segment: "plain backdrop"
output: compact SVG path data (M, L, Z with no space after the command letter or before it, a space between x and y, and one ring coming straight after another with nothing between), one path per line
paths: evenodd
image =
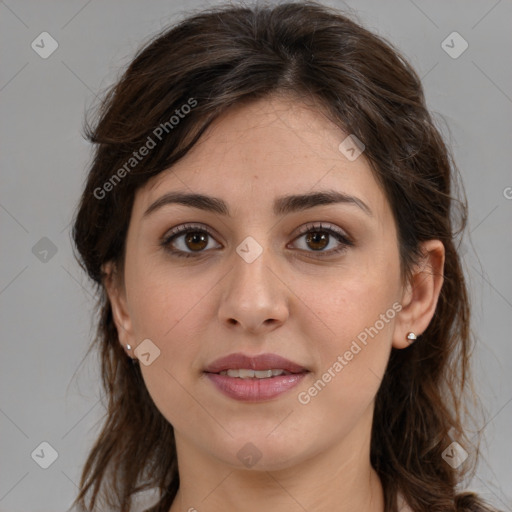
M1 348L0 373L0 512L39 512L67 510L76 494L81 470L105 412L100 400L98 361L94 355L81 363L93 334L91 319L94 303L93 290L74 259L70 241L70 224L91 158L91 146L80 137L84 113L123 70L141 44L166 25L181 19L182 12L215 4L177 1L94 0L42 1L7 0L0 3L1 75L0 79L1 159L0 210L1 242L0 301ZM354 9L365 26L392 41L406 56L422 78L428 104L453 150L466 189L469 205L469 237L464 239L462 249L474 307L474 328L478 342L474 355L475 382L488 414L484 428L483 461L470 486L503 510L512 510L512 345L511 341L512 313L512 191L511 152L512 100L511 32L512 6L511 0L475 1L370 0L341 2L331 0L327 5ZM57 49L45 59L33 46L45 36L45 52L58 43ZM45 470L43 459L53 463Z

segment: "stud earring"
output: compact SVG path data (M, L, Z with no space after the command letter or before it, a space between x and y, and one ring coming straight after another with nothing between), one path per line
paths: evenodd
M127 344L125 345L127 350L130 351L131 351L131 345L129 344ZM131 357L132 362L134 363L138 361L138 359L136 358Z
M409 340L412 344L417 338L417 337L414 332L409 332L406 337L408 341Z

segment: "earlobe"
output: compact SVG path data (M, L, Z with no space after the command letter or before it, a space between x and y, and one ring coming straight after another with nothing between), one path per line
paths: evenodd
M420 244L424 256L414 269L411 277L403 294L401 311L397 316L393 337L393 347L398 349L407 348L414 342L418 343L422 340L415 341L427 328L434 314L444 280L443 276L445 253L444 246L440 240L429 240ZM411 332L415 336L408 336Z
M104 274L103 284L111 305L114 320L118 333L119 340L123 347L127 345L135 346L133 335L131 318L127 306L125 293L121 282L120 277L117 273L116 265L112 262L108 262L101 267Z

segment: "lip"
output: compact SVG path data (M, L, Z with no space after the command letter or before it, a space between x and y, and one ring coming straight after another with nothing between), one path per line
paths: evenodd
M254 402L270 400L288 391L299 384L309 371L300 365L275 354L263 354L252 357L238 352L216 360L207 367L204 372L209 381L213 383L217 389L225 395L236 400ZM230 369L251 369L255 370L282 369L291 373L264 379L243 379L219 374L219 372Z
M255 356L249 356L242 353L234 353L227 356L217 359L206 367L204 371L207 373L211 373L215 374L228 369L250 369L255 370L282 369L294 374L302 373L308 371L307 368L304 367L276 354L267 353Z

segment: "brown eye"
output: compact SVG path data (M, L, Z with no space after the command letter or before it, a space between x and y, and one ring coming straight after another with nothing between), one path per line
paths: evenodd
M188 232L184 238L186 246L193 251L201 251L206 247L208 243L207 238L210 236L204 232Z
M306 239L306 243L314 250L321 250L325 248L328 244L330 235L325 232L317 231L312 231L307 234Z
M354 245L345 234L332 227L325 227L321 224L317 225L308 224L301 230L301 234L296 240L304 239L303 246L298 248L306 252L319 253L315 255L320 257L332 255L339 253ZM333 247L329 250L324 250L331 245Z
M174 229L164 237L160 243L163 248L168 252L179 257L192 257L196 255L201 255L208 248L210 241L214 241L213 235L206 229L188 225L182 225ZM219 245L209 248L217 248L221 246Z
M198 257L206 253L209 249L220 248L220 244L210 246L215 239L208 229L192 225L181 225L169 232L162 240L160 244L165 250L174 256L183 257ZM320 257L333 255L341 252L354 245L345 234L332 227L323 227L321 223L319 226L311 225L305 226L301 234L294 240L299 240L304 239L303 247L298 247L302 252L311 253L317 253L314 255ZM332 245L333 247L329 250L324 250Z

